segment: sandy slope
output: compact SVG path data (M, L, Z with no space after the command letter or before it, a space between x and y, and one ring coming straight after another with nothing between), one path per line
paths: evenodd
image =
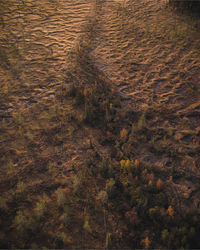
M99 15L99 19L98 34L91 55L95 60L96 65L107 74L110 79L117 84L119 90L124 99L124 112L131 111L153 109L158 110L152 114L147 124L148 128L154 131L162 128L166 137L169 130L173 131L173 139L165 142L170 147L181 151L184 155L178 164L183 171L191 172L193 176L200 176L199 167L199 150L200 136L199 138L200 122L199 116L200 108L200 96L199 87L200 73L199 48L200 34L197 29L199 24L197 20L192 26L190 17L185 17L166 8L166 1L133 1L105 1ZM142 145L138 147L138 154L143 160L164 168L166 168L173 164L173 157L167 152L160 157L151 153L148 146ZM192 194L196 197L196 192L199 188L194 179L189 182L185 182L180 178L174 186L178 187L181 197L185 194L185 196ZM156 142L160 148L161 138ZM181 183L182 187L177 185Z
M1 146L0 156L10 158L19 169L16 175L8 172L8 179L1 179L1 187L4 195L12 195L7 186L13 187L16 183L15 177L20 175L33 196L33 200L37 200L37 191L46 187L53 192L60 184L64 186L68 179L67 173L72 162L82 164L85 158L90 158L91 154L89 135L99 148L97 151L112 159L116 157L109 154L112 150L112 146L104 147L100 146L97 139L101 137L101 131L93 129L81 130L73 124L75 132L73 138L69 137L66 133L65 115L71 107L69 103L60 107L58 112L55 93L61 85L70 79L72 66L76 68L73 55L80 54L80 46L85 45L85 51L95 66L106 75L114 84L122 100L122 111L124 115L133 113L148 111L146 126L152 133L148 142L142 142L136 145L134 149L139 160L162 169L170 169L174 165L181 174L173 180L169 179L169 188L172 196L178 196L177 200L184 201L181 205L185 208L192 208L198 205L200 169L199 161L200 127L200 94L199 90L200 74L199 40L200 42L199 21L184 16L167 9L165 0L126 0L62 0L12 1L1 0L0 5L0 62L1 94L0 98ZM45 170L49 160L56 162L56 184L45 179L47 175ZM131 117L128 126L137 121L138 117ZM6 165L1 168L2 177L6 172ZM20 121L22 114L24 121L24 125L20 127ZM55 125L55 120L59 125L59 129ZM81 76L75 75L77 81ZM21 133L27 135L25 140ZM174 157L175 153L179 158ZM190 178L186 180L188 174Z
M191 26L189 17L183 25L183 17L176 15L165 9L165 1L99 1L102 6L98 10L98 0L96 12L94 12L94 1L86 1L26 1L26 3L11 1L6 4L2 1L1 40L1 74L2 86L7 85L11 88L19 88L18 96L25 104L35 102L36 96L48 96L50 88L62 82L69 60L68 53L78 46L79 38L84 37L85 27L88 23L88 16L92 16L98 19L95 37L91 38L92 42L90 55L97 66L104 72L117 84L120 92L130 103L134 102L138 109L143 109L157 105L167 107L175 113L184 115L188 110L192 110L194 103L197 103L197 111L198 113L199 87L199 52L197 48L199 39L198 26ZM28 96L24 94L14 81L19 81L21 86L33 89ZM186 116L193 129L200 123L196 117ZM185 126L183 122L180 126Z
M39 99L43 96L48 96L49 90L56 84L62 84L64 74L63 70L66 69L68 62L68 54L78 41L80 35L90 13L92 8L92 1L78 1L24 1L1 1L1 43L1 59L0 74L2 85L8 84L11 89L16 87L16 80L20 85L18 96L22 102L17 101L15 104L20 106L23 102L27 105L36 102L39 94ZM24 94L22 87L26 88L32 88L31 92Z
M108 74L119 86L120 91L126 94L136 101L141 106L147 107L157 104L169 104L169 107L178 110L183 109L198 100L197 92L188 93L184 85L189 85L198 87L199 75L199 51L192 47L199 44L199 34L195 28L191 27L189 23L182 24L184 17L172 15L171 11L165 9L165 1L148 1L120 1L107 1L102 8L97 44L93 54L96 59L98 66ZM192 41L182 40L183 36L188 36L193 35ZM190 93L192 98L187 98Z

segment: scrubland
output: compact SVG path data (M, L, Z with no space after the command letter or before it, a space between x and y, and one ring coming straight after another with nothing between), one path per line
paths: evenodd
M121 1L113 0L79 0L67 1L63 0L9 1L1 0L0 5L0 149L0 248L9 248L51 249L58 248L96 248L133 249L137 248L156 249L199 249L200 221L200 87L200 20L197 14L189 11L162 0Z

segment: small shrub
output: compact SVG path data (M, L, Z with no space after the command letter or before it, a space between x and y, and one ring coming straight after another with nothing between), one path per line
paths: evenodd
M113 178L112 178L108 180L107 179L106 186L106 191L109 198L114 198L116 194L115 189L115 182Z
M63 232L59 233L58 233L55 238L56 248L63 248L63 245L64 247L67 241L67 235Z
M46 202L43 200L37 202L35 210L36 210L36 213L39 218L43 216L44 216L45 213L47 209L46 206Z
M17 191L16 189L17 193L24 194L25 192L25 184L24 183L20 181L19 183L18 181L17 187Z
M16 226L17 231L22 232L22 233L28 229L30 228L31 224L31 223L30 219L27 218L22 211L18 211L15 217L14 222Z
M134 166L137 170L139 167L139 160L137 158L134 162Z
M191 227L189 233L189 235L191 238L195 236L196 232L195 228L193 227Z
M151 189L153 187L153 183L152 180L149 180L148 185Z
M48 165L48 169L49 173L52 173L54 168L54 166L53 162L49 161Z
M151 181L153 184L154 178L154 174L152 173L148 173L146 176L147 181Z
M172 206L170 205L167 210L168 215L171 217L175 216L174 215L174 210Z
M61 232L59 236L60 240L64 243L62 244L65 244L67 240L67 235L63 232Z
M64 205L63 209L63 213L60 218L60 221L66 225L70 225L69 224L71 220L71 210L69 206L70 205Z
M122 141L126 141L128 134L128 130L125 128L123 128L120 132L120 138Z
M89 216L86 216L85 219L83 227L85 231L86 229L86 231L91 233L92 230L91 229L89 222Z
M60 219L62 223L65 223L63 224L68 225L70 221L70 218L68 214L67 213L63 213L63 215L61 215Z
M108 196L106 192L102 190L102 191L99 192L97 196L97 199L101 201L103 204L107 203L108 199Z
M100 168L100 173L103 178L108 178L109 173L109 169L108 162L107 162L104 160L103 159L101 170Z
M66 201L66 197L65 192L61 189L57 189L56 194L57 202L59 206L65 205L64 204Z
M81 178L79 176L75 175L73 179L73 184L74 192L77 193L80 191L81 183Z
M128 159L129 160L121 160L120 163L121 168L122 172L126 174L132 172L133 172L133 164L134 166L133 162Z
M125 216L129 223L133 226L135 226L139 224L140 222L140 218L139 220L138 214L136 208L133 208L133 209L127 212L126 212Z
M112 245L111 238L111 233L107 232L106 234L106 238L105 247L106 249L111 248L111 243Z
M14 171L15 173L16 168L11 160L9 160L8 163L8 167L9 171L13 173Z
M150 208L148 211L150 218L154 220L158 217L159 212L159 208L156 206L157 207Z
M162 229L161 236L161 237L163 241L164 242L168 241L169 233L168 229L164 229L163 231Z
M35 243L31 243L30 248L31 249L39 249L38 245Z
M69 126L68 129L68 136L71 137L74 133L74 128L71 126Z
M120 163L121 168L123 169L125 165L126 160L125 162L125 160L121 160Z
M145 249L149 249L150 247L150 243L151 243L148 236L146 238L141 241L143 242L141 242Z
M5 198L1 197L0 198L0 209L6 210L8 208L7 205L7 200Z
M164 185L163 181L159 178L156 183L156 186L158 190L162 190L162 189Z
M144 128L146 124L146 112L144 112L141 116L138 121L137 127L139 131L144 129Z
M15 116L14 120L17 125L21 125L23 123L24 119L22 115L20 114L19 114Z
M133 136L136 131L136 126L133 124L132 123L131 129L131 133Z

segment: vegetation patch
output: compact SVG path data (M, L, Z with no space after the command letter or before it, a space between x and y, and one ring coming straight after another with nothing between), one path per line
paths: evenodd
M0 24L3 30L1 42L4 43L0 51L0 72L3 80L0 90L0 222L0 248L37 249L92 249L133 249L199 249L200 215L199 134L199 99L197 41L189 45L190 41L185 38L195 33L195 26L188 35L186 30L176 29L184 26L171 10L162 7L161 1L154 3L150 1L83 1L49 1L49 5L42 1L18 1L1 1L0 18ZM62 50L67 29L62 30L63 26L68 28L80 21L85 25L77 32L71 31L71 36L67 44L75 43L67 54L66 49ZM32 31L29 20L38 26L38 17L45 29ZM109 56L104 58L105 65L101 64L100 57L94 55L104 53L109 48ZM86 21L82 18L83 12L89 9L93 11L87 13ZM13 29L13 33L8 34L7 28ZM182 69L177 73L175 64ZM38 38L42 39L38 43L33 39ZM21 29L23 23L28 30ZM116 77L108 75L118 72ZM110 31L114 40L110 40ZM32 38L34 44L28 44ZM48 33L43 34L46 27ZM77 33L81 35L73 39ZM65 56L59 54L60 49ZM176 18L176 23L171 22Z

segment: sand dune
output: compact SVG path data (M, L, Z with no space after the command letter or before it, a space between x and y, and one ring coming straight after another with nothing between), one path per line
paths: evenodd
M128 117L125 126L131 137L131 127L137 126L138 116L147 113L146 121L147 137L134 138L130 147L138 161L147 166L153 166L166 174L163 178L166 182L166 191L170 201L174 196L177 202L173 206L179 211L196 211L199 205L200 151L200 96L199 85L200 79L199 34L200 20L176 12L168 7L165 0L20 0L0 0L0 133L0 139L2 163L1 174L7 177L1 179L0 185L3 196L8 196L10 207L16 206L15 210L23 209L30 216L38 198L40 190L48 191L50 212L53 219L44 223L44 227L49 233L44 242L58 246L53 237L55 227L59 233L61 229L56 217L60 218L59 209L55 209L55 193L58 187L66 189L78 215L75 221L73 234L68 239L69 246L85 248L93 246L101 248L105 236L101 225L105 226L105 212L102 221L98 217L95 226L101 234L96 238L90 235L85 239L79 231L83 228L82 217L89 206L74 202L71 179L78 170L73 166L83 167L90 159L96 159L97 166L104 158L119 165L119 157L116 152L116 147L122 154L123 148L117 138L114 145L109 131L84 125L80 121L76 124L73 119L83 106L74 108L71 98L59 100L60 91L68 87L75 81L83 85L97 73L101 73L112 83L120 99L121 117ZM23 181L31 197L27 203L15 200L20 198L14 196L12 190L17 184L18 178ZM116 243L122 234L118 229L118 222L122 224L122 231L126 232L126 221L120 222L120 216L114 211L110 215L110 225L116 225ZM11 225L3 220L6 229L13 237L15 243L18 239ZM91 196L98 190L95 179L91 177ZM174 164L178 173L173 179L168 177L170 171L174 169ZM101 145L100 141L109 135L112 141ZM49 162L55 164L54 177L49 166ZM120 130L121 122L116 120L115 129ZM130 247L124 237L123 246ZM19 172L12 172L14 167ZM12 213L9 218L14 219ZM134 180L137 184L137 175ZM52 237L52 241L48 241Z

